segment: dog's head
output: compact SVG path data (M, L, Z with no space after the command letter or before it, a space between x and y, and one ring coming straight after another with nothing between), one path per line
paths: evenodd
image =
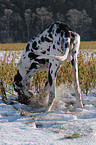
M14 77L14 82L13 87L14 85L14 89L18 94L18 101L24 104L29 104L30 100L30 97L25 95L23 91L22 80L23 79L20 73L19 74L19 70L17 70L17 73Z

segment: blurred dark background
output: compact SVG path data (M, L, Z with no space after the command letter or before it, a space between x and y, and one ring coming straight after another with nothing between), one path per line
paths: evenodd
M96 0L0 0L0 43L15 42L26 42L39 33L43 30L53 22L56 21L60 21L68 24L69 25L77 32L81 35L81 40L84 41L95 41L96 39Z

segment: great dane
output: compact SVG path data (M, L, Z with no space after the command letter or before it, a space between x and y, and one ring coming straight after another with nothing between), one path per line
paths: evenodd
M82 103L80 90L78 76L78 71L77 56L79 48L80 42L80 36L70 28L67 24L60 22L53 22L49 27L39 34L36 37L29 41L24 50L21 57L18 68L17 73L14 78L14 88L18 93L20 98L20 95L23 100L27 100L25 98L29 99L32 98L32 93L34 97L34 93L35 92L31 91L32 87L32 79L35 74L39 71L48 70L48 77L44 87L44 91L48 90L49 87L49 97L48 104L45 110L50 111L54 101L56 94L55 92L56 80L57 73L60 67L60 66L65 59L68 59L71 63L75 81L75 87L76 103L76 107L83 107Z

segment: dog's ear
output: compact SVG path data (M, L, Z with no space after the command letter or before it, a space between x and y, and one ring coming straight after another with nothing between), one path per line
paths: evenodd
M18 83L22 81L22 77L20 73L19 74L19 70L17 70L17 73L14 78L14 82Z
M22 77L19 72L19 70L17 70L17 73L14 77L14 85L13 83L14 89L17 93L18 91L22 86L22 82L20 81L22 81Z

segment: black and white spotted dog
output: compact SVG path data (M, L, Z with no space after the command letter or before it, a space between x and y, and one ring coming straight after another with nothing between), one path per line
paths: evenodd
M63 23L59 22L54 22L56 23L52 23L50 27L49 27L44 31L35 37L35 38L28 42L22 54L19 64L17 74L14 78L14 88L18 93L20 97L24 99L29 96L29 100L31 96L32 97L31 93L32 79L36 72L41 71L48 70L48 78L45 84L44 91L46 91L49 87L49 99L48 104L46 108L46 110L50 110L52 106L56 95L55 94L55 84L57 73L60 67L60 66L65 59L68 59L71 63L75 81L75 87L76 103L76 107L81 107L83 106L82 103L79 84L78 78L78 74L77 57L80 41L80 36L75 32L67 25Z

